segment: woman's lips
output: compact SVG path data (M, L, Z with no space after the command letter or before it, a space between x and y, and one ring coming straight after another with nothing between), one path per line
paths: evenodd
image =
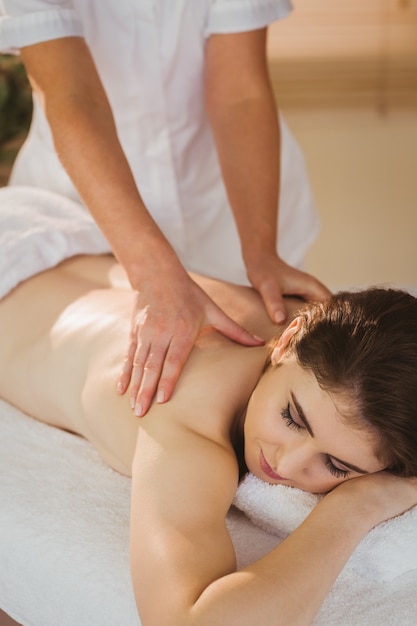
M283 481L287 480L286 478L282 477L274 472L267 462L263 454L262 449L260 452L259 460L261 468L266 475L275 480L278 480Z

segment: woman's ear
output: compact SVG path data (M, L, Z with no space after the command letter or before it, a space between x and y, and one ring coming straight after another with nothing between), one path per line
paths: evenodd
M271 361L272 365L276 365L280 361L284 354L288 345L290 340L293 336L299 329L302 323L301 317L296 317L283 332L278 341L276 346L273 350L271 356Z

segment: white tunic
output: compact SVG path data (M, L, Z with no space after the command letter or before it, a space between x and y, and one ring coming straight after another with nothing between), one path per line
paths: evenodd
M85 36L111 104L120 140L146 206L175 249L187 269L247 285L238 236L222 179L211 130L204 108L203 86L205 41L213 33L240 32L262 27L288 14L292 7L289 0L0 0L0 51L16 52L23 46L64 36ZM317 234L318 224L302 154L282 120L281 188L279 214L279 253L286 261L295 266L301 266L307 248ZM50 131L41 107L35 97L33 119L29 136L16 161L9 184L30 185L46 188L78 200L77 193L55 154Z

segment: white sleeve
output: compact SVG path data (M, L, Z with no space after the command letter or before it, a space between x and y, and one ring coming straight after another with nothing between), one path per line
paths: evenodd
M7 53L16 53L22 47L40 42L67 36L82 36L83 32L82 25L73 6L71 0L0 0L0 52Z
M262 28L279 19L286 17L293 9L291 0L213 0L206 29L205 35L240 32Z

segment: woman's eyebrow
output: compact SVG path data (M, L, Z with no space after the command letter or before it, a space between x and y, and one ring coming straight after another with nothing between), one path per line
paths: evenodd
M306 429L313 438L315 437L314 433L302 408L295 396L293 392L291 392L291 397L300 419L303 423Z
M295 394L291 391L291 397L300 419L303 423L306 429L310 435L314 438L314 433L310 424L300 404L295 396ZM332 455L328 455L338 463L346 467L351 470L361 474L369 474L369 472L358 467L350 463L344 461Z

